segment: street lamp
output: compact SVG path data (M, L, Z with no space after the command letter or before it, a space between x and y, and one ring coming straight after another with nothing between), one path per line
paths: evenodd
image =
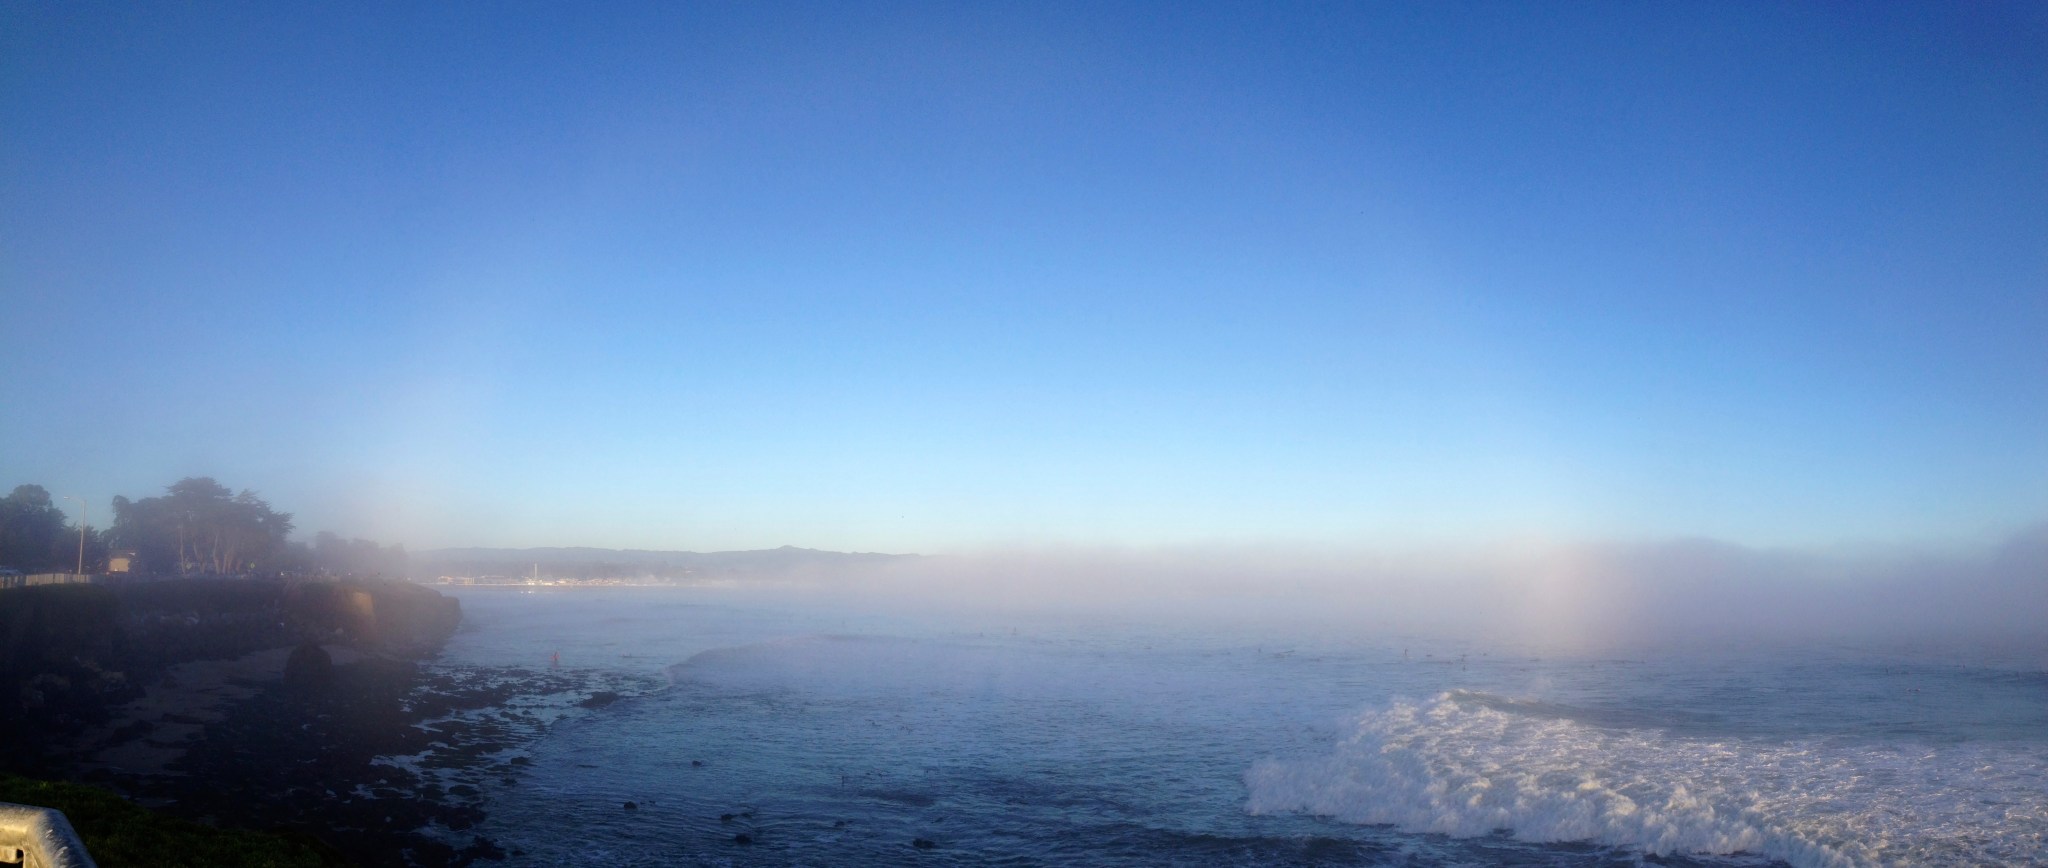
M64 499L72 500L77 502L81 505L80 535L76 575L83 575L83 557L87 524L89 520L89 507L86 501L79 497L66 495Z

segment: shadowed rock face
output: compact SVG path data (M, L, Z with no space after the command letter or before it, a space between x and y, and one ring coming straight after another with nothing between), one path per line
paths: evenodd
M361 646L373 647L404 654L424 653L438 647L453 632L460 619L459 602L434 590L405 582L387 581L356 581L348 582L310 582L291 586L282 603L281 615L298 621L304 631Z
M331 655L318 644L307 642L295 647L285 662L283 677L288 685L301 688L318 688L332 680L334 664Z
M434 590L402 581L289 582L257 579L184 579L120 586L61 585L0 590L0 703L20 712L0 717L0 738L33 746L38 732L60 732L105 720L108 707L138 696L141 686L172 666L190 661L234 658L264 650L325 643L407 657L433 652L452 634L460 619L459 602ZM19 756L1 766L28 762Z
M86 585L48 585L0 591L0 670L46 670L51 665L78 658L105 664L120 656L123 650L118 620L122 606L110 589Z
M0 751L0 765L14 765L26 761L21 745L34 745L33 732L55 732L104 719L106 704L133 696L138 688L127 672L128 661L135 658L121 624L119 600L107 589L83 585L56 585L0 590L0 704L9 710L0 714L0 742L14 749Z

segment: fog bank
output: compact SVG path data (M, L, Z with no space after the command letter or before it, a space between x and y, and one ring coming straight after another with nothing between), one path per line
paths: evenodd
M1074 549L1009 550L929 557L808 579L818 593L923 610L985 613L1122 615L1238 621L1364 632L1477 638L1562 650L1633 646L1754 644L1824 640L1962 641L2048 643L2048 523L1976 552L1905 551L1830 553L1754 549L1706 539L1642 544L1507 543L1456 550L1308 551L1278 547L1156 550Z

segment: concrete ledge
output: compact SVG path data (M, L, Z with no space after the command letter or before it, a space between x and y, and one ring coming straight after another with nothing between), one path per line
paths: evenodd
M20 864L24 868L97 868L62 812L51 809L0 802L0 865Z

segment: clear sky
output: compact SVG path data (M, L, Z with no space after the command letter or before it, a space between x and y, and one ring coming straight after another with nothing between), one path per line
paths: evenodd
M996 544L1435 543L1514 537L1650 539L1697 534L1762 545L1985 539L2048 518L2048 7L2038 3L1370 3L1276 4L259 3L117 4L5 2L0 23L0 488L31 481L105 505L198 474L261 493L301 525L412 545L572 545L712 549L776 546L935 551Z

